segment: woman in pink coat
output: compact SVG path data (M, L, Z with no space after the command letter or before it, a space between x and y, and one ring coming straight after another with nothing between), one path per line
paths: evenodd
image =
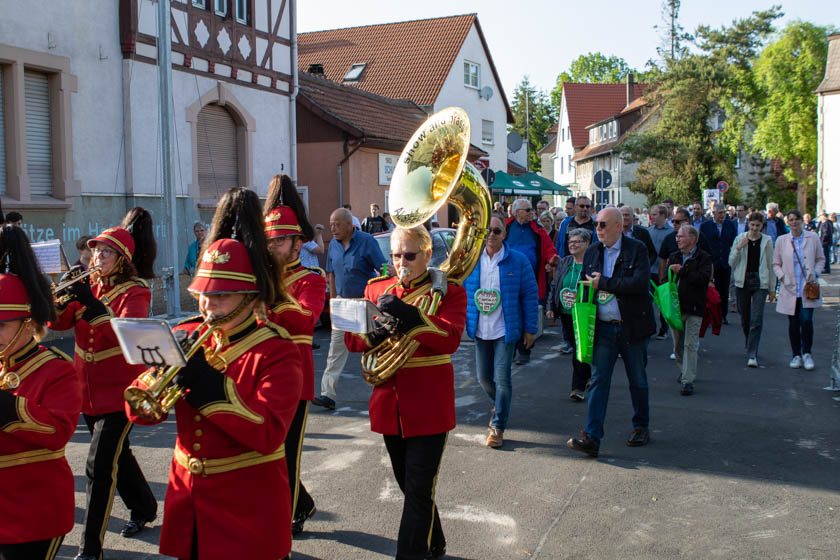
M825 259L818 234L803 229L803 218L800 212L795 209L789 211L787 216L790 233L778 237L776 242L773 263L774 273L781 283L776 311L789 316L789 336L793 357L790 362L790 368L795 369L803 367L807 370L812 370L815 366L811 353L813 337L813 312L815 308L823 306L821 297L812 300L805 297L804 291L805 283L817 280L819 271L823 269Z

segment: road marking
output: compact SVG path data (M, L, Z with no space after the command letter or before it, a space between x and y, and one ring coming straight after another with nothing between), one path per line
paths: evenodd
M531 556L531 560L538 558L546 542L549 535L557 525L564 514L568 509L572 501L583 483L587 479L588 472L592 470L592 464L590 464L575 486L572 492L555 517L551 524L542 536L534 552Z
M471 442L481 443L483 444L485 437L483 434L467 435L469 434L454 433L453 437L466 441Z
M325 471L341 471L346 469L361 459L364 454L364 451L357 451L348 451L333 454L319 466L316 470Z
M455 404L456 408L469 406L478 402L478 398L474 395L464 395L455 399Z
M402 501L402 493L396 483L391 478L386 478L384 486L379 495L378 500L388 502L398 502Z
M504 544L513 544L516 540L516 533L517 524L515 520L509 515L497 513L481 508L469 505L457 505L455 511L448 510L439 512L441 519L466 521L470 522L495 525L505 529L508 531L496 532L497 538L497 542Z

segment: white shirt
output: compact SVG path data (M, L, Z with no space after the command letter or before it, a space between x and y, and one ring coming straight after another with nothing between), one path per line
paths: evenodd
M505 254L505 250L503 246L494 256L489 256L486 250L482 251L480 261L480 289L487 290L498 290L500 302L497 308L491 313L487 315L479 311L478 321L476 331L476 336L484 340L496 340L505 336L505 323L501 300L501 292L499 264Z

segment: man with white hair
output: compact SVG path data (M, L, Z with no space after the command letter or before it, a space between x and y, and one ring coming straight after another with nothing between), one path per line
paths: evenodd
M737 233L736 227L733 222L727 219L725 206L717 201L713 206L713 220L704 222L700 227L700 235L705 238L709 248L709 253L712 258L714 269L714 284L720 296L721 314L724 324L728 324L727 315L729 304L729 290L731 274L731 269L728 258Z
M767 219L765 222L762 232L770 236L774 246L778 237L789 232L780 213L779 205L774 202L769 202L766 206Z

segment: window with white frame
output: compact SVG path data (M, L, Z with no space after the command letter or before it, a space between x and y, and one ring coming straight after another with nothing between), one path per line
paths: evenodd
M564 168L564 162L565 158L561 157L560 160L560 173L561 175L565 173Z
M3 67L0 65L0 195L4 195L6 190L6 160L5 137L4 100Z
M366 63L359 63L357 64L352 64L350 68L343 78L343 82L355 82L359 80L366 67Z
M228 13L228 0L214 0L214 9L215 13L222 16L226 16Z
M491 145L494 144L494 125L493 121L482 119L482 143Z
M565 128L561 128L561 141L565 142Z
M241 23L247 24L249 20L249 0L236 0L235 8L236 10L236 20Z
M206 9L206 0L192 0L192 5L195 7L202 9Z
M480 86L480 65L476 63L468 61L464 61L464 82L465 86L478 89Z

